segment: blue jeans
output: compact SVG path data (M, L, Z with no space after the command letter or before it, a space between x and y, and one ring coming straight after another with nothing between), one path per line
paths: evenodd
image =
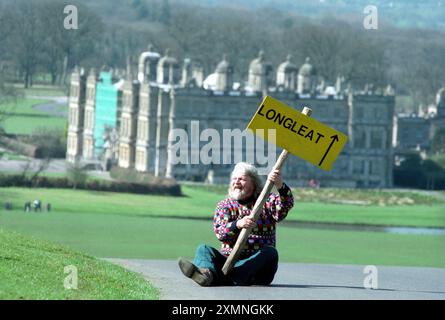
M200 268L207 268L211 270L216 278L212 285L236 285L240 286L259 285L269 285L273 280L275 274L278 268L278 251L273 247L269 246L265 246L249 257L242 257L237 261L229 274L226 276L220 271L228 258L222 254L216 249L204 244L198 245L193 263Z

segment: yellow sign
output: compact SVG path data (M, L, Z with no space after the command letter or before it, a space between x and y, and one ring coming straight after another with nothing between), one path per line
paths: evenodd
M327 126L297 111L283 103L267 95L247 127L266 140L267 138L267 130L272 129L276 129L276 144L280 147L316 165L325 170L331 170L333 164L348 139L346 135ZM263 130L256 131L258 128Z

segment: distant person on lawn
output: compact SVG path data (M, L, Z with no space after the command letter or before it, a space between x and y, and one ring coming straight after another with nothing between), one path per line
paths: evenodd
M31 202L27 201L29 202L25 202L24 209L25 212L30 212L31 210Z
M39 200L34 200L34 210L35 212L40 211L40 212L42 211L41 208L41 201Z
M280 194L271 193L264 204L262 211L256 223L248 217L252 210L255 203L263 188L262 182L255 167L250 164L242 162L236 165L231 175L231 181L228 192L228 198L218 203L214 215L214 231L218 240L222 242L220 251L204 244L198 246L193 263L181 257L178 262L182 273L202 286L235 285L243 286L254 285L270 285L278 268L278 253L275 248L276 240L276 223L284 219L293 205L293 196L290 189L283 181L279 170L274 170L268 175L268 179L273 182ZM225 276L221 270L227 258L230 255L242 228L253 228L238 260L229 274Z

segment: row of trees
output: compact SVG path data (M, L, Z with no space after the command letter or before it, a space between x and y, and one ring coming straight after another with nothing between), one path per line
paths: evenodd
M445 189L445 169L440 163L431 159L423 159L418 155L411 155L404 160L400 166L394 167L394 185L400 187L415 188L433 190L441 190Z
M230 61L234 65L236 81L244 81L247 77L249 63L261 49L265 50L267 60L275 67L284 60L288 53L293 54L293 60L298 66L303 63L306 56L310 57L320 76L332 83L340 76L357 88L371 82L378 87L383 87L390 83L400 92L412 96L415 105L430 103L439 87L445 83L445 69L443 33L418 30L402 30L383 25L377 30L365 30L361 22L346 22L327 17L319 20L311 20L273 9L253 11L241 8L227 7L218 8L204 7L166 0L131 0L116 2L100 0L94 2L83 0L71 1L78 9L78 30L65 30L63 23L65 16L62 9L69 3L53 0L0 0L0 69L10 71L12 77L23 82L25 87L31 86L37 74L50 74L52 83L62 83L71 69L76 65L100 67L105 64L117 68L125 68L129 56L135 64L138 55L151 42L161 54L167 48L171 49L175 57L199 60L203 64L206 74L211 73L221 58L223 53L227 53Z
M21 0L14 2L2 2L0 9L0 59L2 63L0 67L3 73L13 73L13 76L20 79L26 88L33 85L35 75L43 73L51 74L51 82L54 84L62 82L71 68L78 63L92 58L95 54L103 27L101 18L86 8L80 7L82 17L79 21L78 30L66 30L63 23L65 17L63 11L65 4L58 1L32 1Z

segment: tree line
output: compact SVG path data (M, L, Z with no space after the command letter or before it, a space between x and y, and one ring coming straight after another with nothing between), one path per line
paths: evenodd
M135 64L138 56L151 42L157 51L163 54L165 49L170 48L174 56L179 59L190 58L202 64L206 74L211 73L225 52L235 69L234 81L246 81L250 61L256 57L259 50L264 50L267 59L275 69L291 53L294 63L299 67L309 55L320 79L333 85L339 75L354 88L362 88L369 83L378 89L390 84L395 88L397 93L411 95L415 106L431 103L437 90L445 84L445 50L444 33L424 30L404 30L385 25L379 26L379 30L365 30L360 22L339 20L328 16L318 19L309 19L271 8L250 10L240 7L208 7L167 0L127 0L116 2L101 0L93 1L80 0L67 2L54 0L0 0L0 71L8 80L19 81L26 87L32 86L41 74L49 74L51 84L66 84L68 74L77 65L87 68L106 66L125 69L128 59ZM74 4L78 9L78 30L65 30L63 23L64 15L63 8L68 4Z

